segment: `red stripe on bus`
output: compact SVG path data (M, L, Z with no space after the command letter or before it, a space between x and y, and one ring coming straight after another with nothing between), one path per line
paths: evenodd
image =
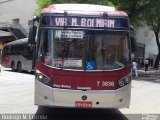
M59 70L51 68L40 63L37 63L36 65L36 69L37 69L43 73L51 78L53 82L53 87L61 88L66 89L73 89L90 90L115 90L117 87L117 81L126 75L130 73L131 65L127 66L127 67L120 70L113 71L97 72L76 71L73 71Z

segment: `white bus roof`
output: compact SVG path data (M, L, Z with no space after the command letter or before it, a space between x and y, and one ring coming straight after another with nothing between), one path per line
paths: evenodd
M28 42L28 38L24 38L22 39L16 40L5 44L5 46L15 45L22 44L27 44Z
M116 10L114 7L106 6L102 5L86 4L53 4L49 6L48 7L43 9L41 13L63 13L65 12L75 14L81 14L96 15L100 15L104 13L105 12L109 13L108 14L108 15L113 16L128 16L126 12Z

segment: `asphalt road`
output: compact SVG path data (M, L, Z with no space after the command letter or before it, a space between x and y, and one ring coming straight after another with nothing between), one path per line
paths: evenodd
M0 74L0 119L4 119L8 116L4 116L4 114L12 114L12 115L16 114L21 115L18 117L23 118L23 114L27 114L27 119L45 119L64 120L68 119L71 120L81 119L94 120L100 119L101 120L110 118L110 120L128 120L126 119L135 120L140 120L147 115L153 114L155 115L160 114L160 76L149 76L145 77L133 78L132 85L132 91L131 104L129 109L119 109L121 110L115 109L96 109L92 110L86 109L82 109L60 108L53 108L37 107L34 103L34 76L33 74L25 73L20 73L12 72L9 70L3 70ZM156 118L155 120L160 120L160 115L158 116L148 116ZM47 114L47 116L38 116L40 115L44 115Z

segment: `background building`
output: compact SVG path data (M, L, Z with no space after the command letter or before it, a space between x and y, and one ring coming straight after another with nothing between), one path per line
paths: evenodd
M3 44L14 40L23 38L27 37L28 33L29 24L31 24L34 13L36 9L36 0L0 0L0 55L1 57L1 52L3 48Z
M152 30L151 31L149 27L145 26L141 27L139 27L136 31L137 48L137 53L136 51L135 56L137 58L153 58L154 63L157 56L158 52L158 48L156 43L156 39L153 31Z
M0 0L0 22L7 22L11 24L16 27L19 27L17 26L21 25L26 29L28 29L28 25L32 19L36 8L36 0Z
M2 43L15 40L15 39L19 39L22 38L27 37L28 30L29 26L27 25L31 24L31 21L33 17L36 7L36 0L0 0L0 42Z

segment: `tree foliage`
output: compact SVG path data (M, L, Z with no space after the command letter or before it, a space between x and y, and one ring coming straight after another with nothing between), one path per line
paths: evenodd
M112 3L116 4L116 5L118 8L127 12L130 18L132 25L134 25L134 27L138 27L144 25L146 25L154 32L158 49L158 54L155 63L154 68L158 68L159 64L160 56L160 40L159 42L160 36L160 9L159 4L160 6L160 0L116 0Z
M146 4L144 9L142 11L142 18L146 25L150 27L151 31L152 29L155 35L156 41L158 49L158 55L155 62L154 68L158 68L159 64L160 56L160 40L159 42L160 36L160 9L159 4L160 6L160 0L148 0Z

